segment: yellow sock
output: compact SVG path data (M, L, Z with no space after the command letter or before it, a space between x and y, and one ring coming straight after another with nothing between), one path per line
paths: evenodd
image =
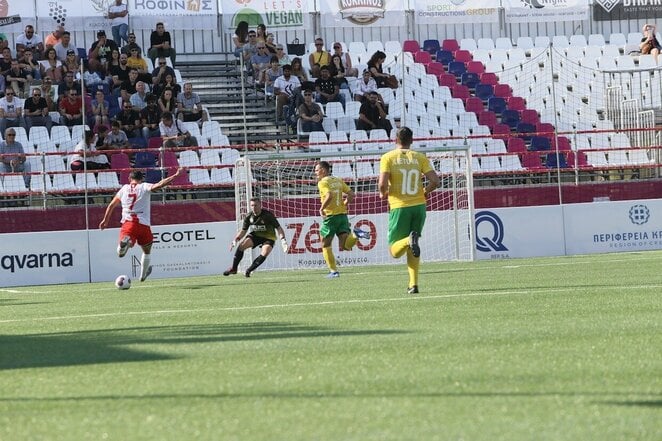
M420 261L420 257L414 257L410 249L407 252L407 265L409 277L409 287L418 286L418 277Z
M335 258L331 247L323 247L323 256L326 262L328 267L331 272L336 272L337 270Z
M399 240L390 245L390 250L391 254L394 258L398 258L402 256L409 248L409 237L404 238Z
M345 251L349 251L353 248L357 241L357 237L352 233L349 233L345 241L344 248Z

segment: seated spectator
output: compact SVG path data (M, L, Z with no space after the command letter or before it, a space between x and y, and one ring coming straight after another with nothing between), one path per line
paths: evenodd
M275 80L274 85L274 94L276 97L276 110L277 120L282 120L286 117L283 114L283 108L295 95L301 86L299 79L291 74L291 66L287 65L282 67L283 75Z
M42 126L46 127L49 133L52 125L52 121L49 115L49 109L47 100L43 97L41 88L35 88L32 92L32 97L25 100L24 105L24 109L25 129L29 132L31 127L36 126Z
M35 80L40 80L41 76L40 65L38 61L34 58L32 49L25 49L21 58L18 59L19 64L22 69L28 72L31 77Z
M60 42L55 45L54 48L56 52L57 57L63 64L70 51L72 51L75 57L76 63L78 62L77 49L76 45L71 41L71 37L70 32L64 31L61 38Z
M112 50L119 50L119 49L113 40L107 39L104 29L97 32L97 40L91 46L88 56L88 63L92 65L94 69L104 73L108 72L108 64Z
M252 56L251 61L253 76L255 80L256 84L260 84L261 76L262 72L268 68L270 64L271 60L271 55L267 51L265 43L257 43L257 54Z
M368 92L366 95L366 99L361 106L359 112L359 118L357 122L357 129L362 130L370 131L373 129L384 129L388 134L392 129L392 123L387 119L387 115L383 107L383 105L379 100L379 94L376 92Z
M243 59L243 63L246 69L248 75L253 75L251 60L253 56L257 54L257 46L256 31L249 31L248 36L248 41L242 48Z
M329 69L330 75L336 82L341 89L349 89L348 82L346 78L345 68L342 63L341 56L337 55L332 55L331 62Z
M267 47L267 51L272 55L276 55L276 44L274 40L275 38L273 34L274 33L268 33L265 40L265 46Z
M283 72L279 64L277 56L273 55L271 60L271 64L270 68L264 71L262 81L265 84L267 93L273 94L274 90L273 84L278 77L282 76Z
M337 55L341 58L341 63L344 67L345 71L345 76L358 77L358 70L353 67L352 63L351 58L348 53L344 53L342 50L342 46L340 42L335 42L333 45L333 51L332 56Z
M146 100L147 106L140 111L143 135L144 139L149 139L151 137L156 137L160 136L159 124L161 120L162 112L158 105L156 96L152 94L148 94Z
M68 96L69 90L74 89L77 91L80 91L81 87L80 83L74 80L74 72L69 71L65 73L64 77L64 81L58 85L58 92L59 96L58 99L61 100Z
M64 75L65 74L70 71L73 75L73 78L80 78L79 69L80 71L80 63L77 54L75 50L68 50L67 54L65 58L62 62L61 69Z
M159 107L162 113L169 112L173 114L177 111L177 103L171 88L167 88L163 90L163 91L158 101Z
M302 66L302 62L299 57L295 57L292 61L291 68L291 74L299 79L299 82L303 84L304 82L308 81L308 75L305 70Z
M0 60L0 74L4 75L5 77L10 70L11 68L11 62L12 60L11 49L6 47L2 49L2 57Z
M109 169L110 165L107 156L101 152L97 151L95 144L96 144L96 135L90 130L86 130L83 138L74 148L74 154L69 158L70 169L73 171L94 170Z
M17 60L12 60L10 69L6 76L6 82L11 85L12 88L17 97L24 97L29 90L33 78L28 72L28 71L21 68Z
M132 94L130 98L130 102L134 109L139 112L146 107L147 103L146 102L147 95L145 83L139 80L136 84L136 93Z
M393 76L383 73L383 64L386 58L386 54L381 51L376 51L371 57L367 64L368 69L371 73L376 82L378 88L384 87L388 87L397 88L397 79Z
M177 85L174 75L166 74L163 82L158 84L153 87L153 93L157 96L161 96L166 88L172 90L172 97L176 99L181 91L181 87L178 83Z
M8 127L18 127L23 126L22 116L23 110L23 102L15 96L13 88L7 86L4 98L0 98L0 133L4 133Z
M130 148L128 138L125 132L121 130L119 121L115 120L111 122L111 130L105 134L104 141L104 150L115 150L126 149Z
M124 101L122 105L122 110L115 116L115 120L120 123L120 129L126 133L127 137L132 138L141 136L141 126L140 115L133 107L130 101Z
M119 59L119 64L116 66L111 66L110 74L112 77L112 85L113 93L116 97L120 96L121 87L124 82L128 82L130 79L130 70L127 64L128 60L128 56L125 54L120 54Z
M61 61L57 59L57 54L54 48L46 49L46 53L44 59L39 64L40 72L40 76L42 79L48 76L53 80L57 82L62 81L63 76L62 65Z
M197 139L194 137L187 131L182 128L179 121L169 112L164 112L162 115L162 119L159 125L160 135L164 142L164 147L182 147L197 146L198 144Z
M291 65L290 57L285 53L284 46L281 44L277 44L276 47L276 55L278 59L279 64L281 67L285 65Z
M93 93L98 89L102 89L110 90L110 86L109 82L112 81L110 76L106 77L104 73L97 70L94 64L88 64L88 65L83 74L84 83L88 92Z
M58 25L44 40L45 50L53 48L59 43L60 43L65 29L63 25Z
M356 88L354 92L354 101L364 101L365 95L369 92L377 92L377 85L369 70L365 69L363 72L362 79L357 82Z
M70 127L83 124L82 105L82 97L78 95L78 90L73 88L68 90L66 98L61 99L59 103L60 119L60 124Z
M653 24L645 24L643 28L643 37L640 44L640 50L642 54L648 54L653 55L657 64L659 54L662 49L660 42L656 39L656 26Z
M330 71L328 66L324 66L320 70L322 76L315 81L315 86L317 93L317 103L326 104L329 102L340 102L344 109L345 102L345 98L340 92L338 84L330 75Z
M129 56L130 54L131 49L135 48L138 49L139 53L142 54L142 50L140 46L136 43L136 37L135 33L132 32L128 34L128 43L124 46L121 49L121 53L126 55Z
M304 102L298 108L299 117L302 121L302 129L304 132L319 131L324 131L322 121L324 116L320 105L314 102L312 95L313 95L312 91L303 91Z
M124 102L129 102L131 97L137 90L136 86L138 81L138 71L135 69L131 69L129 72L129 77L128 81L123 82L120 87L120 93L121 97Z
M195 122L201 123L207 120L207 116L203 109L199 96L193 92L191 83L184 83L184 91L177 96L177 116L179 120L186 122L194 121Z
M94 122L94 126L93 129L95 130L102 125L107 126L109 122L109 101L105 99L104 92L98 89L95 93L95 98L92 102L91 109L91 118Z
M42 93L42 97L46 100L48 107L49 111L56 111L57 109L56 103L59 97L55 96L55 89L56 88L52 87L53 81L50 77L46 77L42 80L42 84L40 85L40 89Z
M173 79L176 77L173 67L167 66L167 63L165 57L159 57L157 64L153 70L151 74L152 79L151 83L154 87L161 84L164 84L166 80L166 76L170 74Z
M15 173L19 172L24 173L24 179L26 187L29 187L30 179L29 173L31 172L30 164L26 159L25 153L21 143L16 141L16 131L12 128L8 128L4 133L4 141L0 142L0 173Z
M312 77L315 78L320 78L321 74L321 68L327 66L331 63L331 57L328 51L324 50L324 43L322 38L316 38L315 43L316 51L311 53L309 56L309 63L311 67Z
M169 32L165 31L164 23L160 22L156 24L156 30L151 32L150 39L150 48L147 54L154 64L154 62L157 57L169 57L174 67L175 64L176 52L172 45L172 41Z
M141 55L138 48L130 48L130 55L127 60L127 64L130 69L136 69L139 74L138 80L145 82L148 84L152 84L152 76L150 72L148 72L147 64L145 60Z
M105 138L109 131L108 127L105 125L101 125L96 127L97 140L95 145L98 151L99 150L103 150L104 148Z
M32 25L26 25L23 34L19 35L15 40L17 53L23 52L27 48L31 49L36 59L40 59L44 51L44 45L42 40L40 36L36 34Z

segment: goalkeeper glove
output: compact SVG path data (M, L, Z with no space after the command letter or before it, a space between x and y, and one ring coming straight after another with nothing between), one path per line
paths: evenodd
M288 252L288 244L285 238L283 238L285 237L281 238L281 243L284 254Z

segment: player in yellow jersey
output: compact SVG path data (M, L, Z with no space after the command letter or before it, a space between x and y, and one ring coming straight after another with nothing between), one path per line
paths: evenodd
M333 252L331 247L334 236L338 236L341 248L346 251L350 251L357 241L358 237L369 238L369 233L359 229L351 230L347 214L347 206L353 201L354 193L348 185L341 179L331 175L329 162L319 161L315 166L315 173L318 180L318 188L321 200L321 207L319 211L323 219L320 232L323 242L323 255L329 269L328 278L335 278L339 277Z
M391 255L395 258L399 258L406 252L409 277L408 294L418 293L418 276L420 260L419 238L422 232L426 216L426 195L439 186L439 178L430 163L425 154L410 150L413 137L411 129L402 126L397 132L395 149L383 155L380 160L379 192L381 198L388 198L389 208L389 220L388 239ZM427 177L427 183L424 187L423 176Z

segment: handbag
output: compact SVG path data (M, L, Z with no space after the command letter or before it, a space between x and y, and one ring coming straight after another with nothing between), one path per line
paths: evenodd
M306 50L305 45L306 44L300 44L298 38L295 38L292 42L292 43L287 44L287 53L290 55L295 55L300 56L304 55Z
M390 75L384 79L384 83L385 87L388 87L392 89L397 89L399 86L399 82L396 76Z

